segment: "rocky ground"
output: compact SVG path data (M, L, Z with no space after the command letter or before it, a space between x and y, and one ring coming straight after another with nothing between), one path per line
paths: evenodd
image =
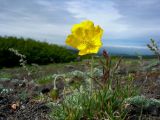
M44 67L35 72L32 76L27 76L27 73L23 72L22 70L16 69L3 69L0 71L1 75L0 80L0 120L48 120L50 119L48 115L51 110L50 109L45 103L45 100L39 100L35 99L38 94L45 94L45 91L51 87L53 87L54 86L44 85L39 85L34 82L32 78L40 77L43 75L57 73L65 73L73 71L78 69L79 70L84 72L87 66L83 65L65 65L62 67L58 67L46 68ZM128 66L123 64L120 68L118 74L123 75L125 75L131 73L134 77L134 83L140 90L141 95L142 95L149 99L151 98L153 99L160 100L160 66L153 66L139 70L138 70L134 65L135 69L130 69L128 70L127 68L133 68L132 65L129 67ZM141 119L144 120L160 120L160 106L158 106L158 104L150 106L149 107L142 110L137 106L133 104L129 104L131 105L126 107L130 111L128 115L127 119L132 120L138 120L137 114L141 114ZM62 83L57 83L60 89L63 87ZM28 81L24 80L27 79Z
M0 97L0 120L49 120L48 114L50 110L49 107L46 106L45 103L37 102L33 102L29 100L22 101L16 98L18 96L14 96L10 94L9 95L5 95Z

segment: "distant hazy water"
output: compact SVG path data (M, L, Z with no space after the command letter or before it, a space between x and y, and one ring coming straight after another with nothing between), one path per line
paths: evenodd
M150 48L145 47L147 48L141 48L127 47L102 47L100 50L100 52L101 54L104 49L108 51L109 54L116 55L137 55L135 56L140 55L153 55L153 53L148 49Z
M112 55L120 55L131 56L144 55L148 55L146 56L150 55L154 55L153 54L149 49L150 48L145 47L147 48L143 48L139 47L140 48L136 47L138 48L134 47L103 47L99 50L99 54L103 54L102 53L104 49L107 50L108 53ZM79 51L71 47L67 46L65 46L66 48L77 51L77 52Z

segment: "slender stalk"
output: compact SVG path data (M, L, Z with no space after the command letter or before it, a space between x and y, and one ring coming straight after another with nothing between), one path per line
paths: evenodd
M91 61L91 73L90 86L90 90L92 94L93 86L93 74L94 70L93 72L94 68L94 56L92 54Z
M54 87L53 89L56 90L57 89L56 85L56 81L59 76L57 75L54 80L53 82L55 83L53 83Z

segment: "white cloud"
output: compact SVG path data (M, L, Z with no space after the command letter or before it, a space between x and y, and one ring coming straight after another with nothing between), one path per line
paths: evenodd
M63 44L67 35L68 35L73 24L78 23L85 19L89 19L95 22L96 25L100 25L104 30L103 40L104 42L104 46L110 44L116 44L120 43L124 44L132 43L136 43L141 44L144 40L156 37L158 38L160 30L160 12L159 14L160 7L159 0L142 0L138 1L128 0L71 0L35 0L31 1L23 0L0 0L0 29L0 35L11 35L29 37L36 39L49 41L55 43L59 44ZM107 42L105 41L112 41L112 40L117 42ZM130 42L125 43L125 40ZM142 38L137 40L136 38ZM123 39L124 41L119 41Z
M28 23L18 22L19 23L15 23L13 26L10 24L6 25L2 24L0 24L0 27L4 29L2 29L1 28L0 33L5 33L3 34L18 36L31 37L36 39L48 41L49 43L49 41L54 43L63 44L66 36L64 35L67 35L70 30L70 26L68 25L55 24L51 24L43 23L44 24L38 23L32 24Z
M131 39L140 37L145 36L153 36L159 32L160 32L159 26L158 24L158 27L156 23L148 24L152 21L147 20L150 18L145 19L141 18L143 19L138 18L138 22L136 17L137 13L139 15L137 12L141 13L142 16L146 14L146 11L148 11L147 7L143 10L143 8L140 9L138 5L138 11L136 11L136 3L132 1L128 2L126 1L123 2L121 1L118 3L122 3L118 5L123 7L123 12L127 12L127 14L122 14L120 8L117 7L117 2L114 0L113 1L109 0L105 1L87 0L81 0L77 1L73 0L72 1L68 1L67 4L68 5L67 10L71 13L72 13L75 18L83 20L84 19L88 19L92 20L97 24L98 24L103 28L105 32L104 35L104 39ZM143 0L142 1L137 3L137 4L141 4L144 7L152 3L152 4L156 2L145 1ZM131 16L132 18L131 20L126 17ZM135 7L132 11L132 4ZM128 5L124 6L122 5L125 3L124 2L127 4ZM130 14L135 12L135 17L133 13L133 16ZM155 13L151 13L149 14L153 14ZM127 11L130 11L130 13L128 12ZM135 22L134 20L135 18Z
M105 31L105 35L114 37L115 35L119 36L122 33L128 30L128 25L126 25L121 23L120 24L118 20L122 19L124 17L120 14L119 14L118 10L114 8L114 3L110 1L102 1L104 2L97 1L93 1L95 2L88 0L83 0L79 1L68 1L67 4L68 5L67 10L73 14L75 18L82 19L88 19L92 20L97 24L101 26ZM103 38L107 38L109 37L105 37Z
M60 9L58 5L56 6L54 1L40 0L36 0L36 4L37 2L39 6L40 4L44 10L45 9L50 12L53 12L59 9Z
M21 4L19 0L16 0L13 6L10 4L8 0L8 5L6 4L1 3L0 8L0 28L4 28L0 30L0 35L10 35L22 37L27 37L49 42L52 43L60 44L64 44L65 39L67 34L69 34L71 26L71 23L65 24L66 20L65 21L66 15L70 17L68 13L63 10L63 3L60 7L56 4L61 4L54 1L45 0L47 1L41 0L37 0L27 3L22 3ZM11 10L10 6L12 6L12 8ZM17 7L20 6L22 7ZM72 21L74 20L69 20Z

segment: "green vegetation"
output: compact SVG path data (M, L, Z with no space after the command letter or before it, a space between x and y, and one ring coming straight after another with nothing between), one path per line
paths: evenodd
M129 104L140 106L144 106L142 107L145 108L152 106L158 106L156 107L160 106L160 101L156 99L148 99L144 96L134 96L136 97L128 98L124 101Z
M8 73L0 73L0 78L10 78L8 79L12 78L12 75Z
M20 53L26 56L27 63L29 64L34 63L39 64L58 63L68 62L72 61L76 59L76 54L72 52L74 51L69 50L64 47L52 44L49 44L45 42L42 42L36 41L32 39L28 39L13 37L0 37L0 67L11 67L19 65L20 56L18 56L8 50L11 48L12 48L16 50Z
M80 120L82 119L87 120L91 120L95 119L96 120L100 119L119 120L123 120L127 114L127 111L124 110L124 100L129 97L136 96L138 93L137 89L133 85L133 76L129 74L130 75L124 77L117 74L116 73L117 70L119 65L120 65L121 59L117 60L117 62L112 63L112 61L110 57L105 54L104 59L100 60L103 67L103 73L101 69L95 68L93 71L94 75L93 78L94 84L93 88L95 89L90 90L90 83L88 83L89 79L91 79L87 74L91 72L85 73L78 71L73 71L71 76L75 76L84 77L85 84L81 84L79 88L74 89L71 90L71 94L67 95L66 94L64 90L64 97L62 103L58 104L49 104L53 110L51 114L50 115L53 119L58 120ZM121 85L121 84L125 78L125 85ZM66 74L64 78L66 79L68 79L67 78ZM101 79L99 78L101 75ZM65 90L67 89L66 87Z
M41 85L48 84L46 83L51 83L53 81L53 77L51 76L45 76L47 77L43 77L36 80L36 84L37 83Z
M99 120L103 119L114 120L123 120L128 119L131 117L136 116L140 119L143 115L150 114L160 106L160 101L155 99L148 99L147 97L139 96L147 92L142 90L144 86L146 90L151 87L156 87L150 85L157 85L154 82L155 77L159 74L159 66L159 59L143 59L142 56L138 56L139 59L124 59L117 57L109 56L107 52L103 50L103 57L96 56L93 63L91 60L91 55L87 55L82 57L81 59L88 59L78 62L62 63L58 64L42 65L33 64L30 66L26 65L27 62L32 63L30 58L28 61L27 53L25 57L22 53L26 51L25 50L12 47L13 49L8 52L15 57L18 57L19 63L21 67L9 69L2 69L0 72L1 83L6 83L8 87L8 84L7 80L19 76L19 79L12 79L17 81L18 85L14 87L19 91L16 93L20 101L24 101L29 98L35 102L44 103L49 106L51 110L48 116L54 120ZM6 94L10 93L15 90L10 88L8 89L2 86L6 84L0 84L0 93ZM160 58L158 49L153 49L155 45L154 44L153 40L152 43L149 47L153 52L157 53L157 57ZM35 42L39 44L44 44L51 47L52 50L54 45L50 45L46 43ZM67 50L69 54L73 55L73 60L76 56ZM138 112L131 114L134 110L138 111ZM21 40L24 42L31 41L29 40ZM15 83L11 79L9 83ZM57 57L62 59L64 60L66 58ZM151 79L152 84L148 84L150 81ZM159 115L158 112L153 115ZM46 48L47 51L51 49ZM30 40L34 43L35 41ZM7 51L10 47L5 50ZM19 74L16 76L17 72ZM91 69L92 64L93 68ZM153 91L155 90L149 89Z
M160 47L157 42L153 39L150 39L150 44L147 44L148 48L156 55L159 61L160 61L160 52L159 47Z

